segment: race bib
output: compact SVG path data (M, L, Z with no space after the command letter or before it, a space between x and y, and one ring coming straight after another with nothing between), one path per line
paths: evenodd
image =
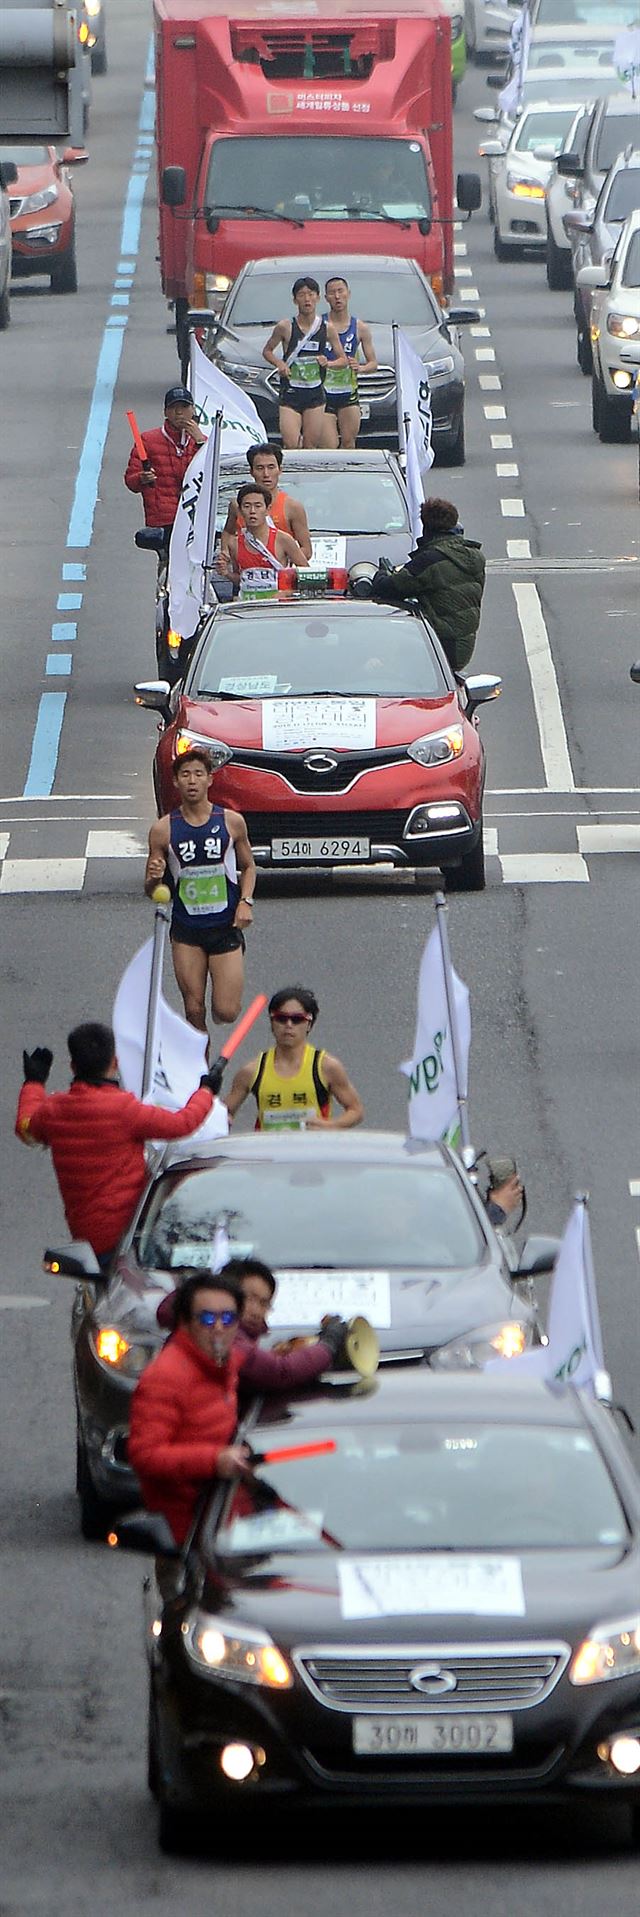
M305 356L305 358L296 360L291 368L290 383L294 386L315 386L321 383L321 370L316 356Z
M278 597L278 573L256 567L243 569L241 575L239 597L241 601L272 600Z
M268 1110L261 1114L261 1130L304 1129L308 1117L314 1112L311 1106L305 1108Z
M186 912L193 917L209 915L224 911L228 903L227 879L223 868L212 871L199 870L181 874L178 884L178 895Z
M356 387L356 381L352 368L348 366L332 368L329 364L325 380L325 389L328 394L348 392L354 394Z

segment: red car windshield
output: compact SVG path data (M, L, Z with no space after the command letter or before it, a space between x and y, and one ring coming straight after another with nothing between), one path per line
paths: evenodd
M340 695L401 696L424 699L442 697L450 689L422 621L406 611L373 608L370 602L349 606L347 618L340 603L334 609L326 601L312 610L294 605L271 615L266 606L233 610L216 618L187 688L190 697L213 698L242 682L244 697L266 697L328 693Z

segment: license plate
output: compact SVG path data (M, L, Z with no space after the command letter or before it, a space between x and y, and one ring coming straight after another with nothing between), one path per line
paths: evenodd
M356 1717L353 1721L353 1747L356 1755L385 1757L430 1754L448 1756L476 1756L510 1752L513 1747L513 1722L511 1716L503 1715L449 1716L423 1716Z
M369 403L361 401L359 401L360 412L362 419L369 419L371 410Z
M368 859L370 855L370 842L367 837L294 837L272 839L272 857L274 861L295 863L308 861L316 863L355 862Z

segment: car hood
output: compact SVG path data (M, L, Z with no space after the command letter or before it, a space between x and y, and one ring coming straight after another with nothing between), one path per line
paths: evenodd
M639 1553L605 1546L586 1550L493 1550L490 1555L520 1562L525 1605L524 1616L413 1615L373 1617L344 1621L340 1599L339 1551L330 1550L275 1554L236 1562L223 1560L206 1576L200 1608L213 1614L224 1613L264 1630L284 1647L317 1645L322 1641L374 1643L432 1644L435 1638L450 1644L462 1638L483 1642L507 1638L526 1641L534 1635L561 1639L575 1647L596 1623L637 1613L640 1566ZM344 1555L359 1558L366 1564L366 1553L355 1551ZM411 1551L408 1556L428 1559L430 1554ZM376 1556L392 1556L382 1546L376 1548Z
M551 157L548 161L538 159L529 153L520 153L509 147L504 156L504 161L498 163L504 166L505 172L507 167L520 174L524 178L540 184L545 187L550 180L555 162Z
M181 701L176 720L178 727L209 737L221 739L232 747L261 751L263 743L263 701L239 698L221 701L214 699L195 702L185 699ZM438 730L444 725L460 720L461 712L455 695L447 693L436 699L415 699L408 697L374 697L370 702L376 706L376 745L384 748L408 743L425 733ZM313 712L319 701L308 695L294 695L299 701L308 696L310 703L310 722L309 737L302 750L312 749L316 743L312 724Z
M265 375L272 370L261 357L270 330L267 323L256 326L234 325L231 318L230 323L238 336L238 341L219 347L214 360L224 368L228 362L261 368ZM453 352L462 366L462 356L457 346L445 338L437 326L403 324L403 332L419 355L427 359L434 359ZM371 323L371 331L374 349L380 365L394 366L392 325Z

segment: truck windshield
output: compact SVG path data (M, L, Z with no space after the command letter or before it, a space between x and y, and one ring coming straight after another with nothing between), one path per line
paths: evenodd
M332 220L384 218L419 219L431 217L431 201L424 154L418 141L325 136L222 138L213 143L209 160L205 196L206 212L215 212L216 207L237 208L234 218L250 218L252 206L302 220Z

